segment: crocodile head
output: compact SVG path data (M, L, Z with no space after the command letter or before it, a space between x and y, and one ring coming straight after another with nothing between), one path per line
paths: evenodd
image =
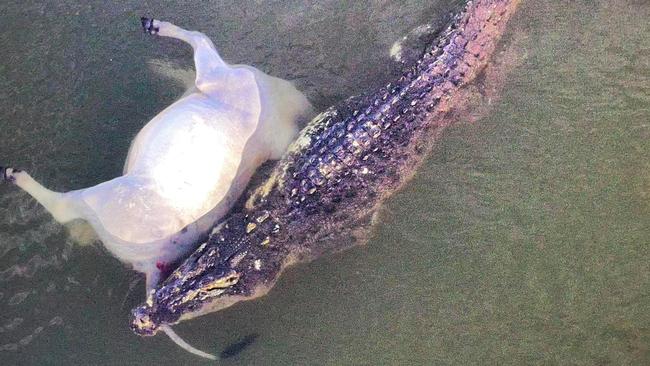
M225 304L229 305L239 300L243 292L242 286L238 286L243 271L236 266L246 256L246 252L225 253L215 245L202 245L158 287L149 294L146 302L132 310L131 329L136 333L143 336L154 336L163 324L175 324L180 320L194 317L213 310L216 305L223 308Z
M132 310L132 317L130 326L133 331L139 335L144 336L152 336L156 334L159 329L160 323L154 321L154 317L152 316L153 308L147 305L142 305Z

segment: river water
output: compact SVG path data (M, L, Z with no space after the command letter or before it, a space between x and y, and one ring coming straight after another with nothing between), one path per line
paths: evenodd
M177 332L198 348L219 354L223 365L441 365L500 364L650 365L650 43L650 2L640 0L584 1L524 1L511 23L499 49L505 57L505 82L474 118L449 128L411 182L385 204L366 244L288 270L268 296L175 326ZM149 15L207 33L228 62L251 64L275 76L293 80L319 109L385 82L392 69L388 55L390 46L410 29L427 22L439 23L463 1L277 1L143 2L65 1L37 2L29 0L0 3L0 164L22 167L52 190L70 190L93 185L119 175L131 139L144 124L183 92L182 79L192 67L190 49L176 41L150 38L139 32L139 15ZM128 329L129 310L143 299L144 282L97 245L76 245L86 234L79 225L66 228L57 224L36 202L14 187L0 186L0 365L122 365L209 364L177 348L166 337L139 338Z

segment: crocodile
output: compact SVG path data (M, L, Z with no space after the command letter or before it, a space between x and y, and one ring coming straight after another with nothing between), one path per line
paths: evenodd
M463 103L463 87L472 82L488 63L509 19L517 7L519 0L478 0L467 3L417 61L407 65L396 79L372 93L350 98L318 115L304 129L272 171L270 177L250 194L245 206L232 214L213 229L207 241L200 246L149 294L145 303L132 310L131 328L138 335L151 336L175 323L225 308L235 303L264 295L272 288L285 268L291 264L312 260L324 254L344 249L354 244L348 240L331 240L332 235L350 232L373 213L384 200L400 188L410 177L446 127L456 120L452 115L456 105Z

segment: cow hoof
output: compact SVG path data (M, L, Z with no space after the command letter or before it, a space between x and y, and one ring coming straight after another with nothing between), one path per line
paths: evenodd
M0 183L7 182L11 183L15 183L16 178L15 178L14 174L20 172L20 170L12 168L6 167L1 167L0 165Z
M154 19L152 18L141 17L141 22L143 30L146 33L154 35L158 33L159 29L159 27L155 27L154 24Z

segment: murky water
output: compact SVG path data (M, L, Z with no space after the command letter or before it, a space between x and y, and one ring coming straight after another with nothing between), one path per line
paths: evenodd
M523 2L504 39L504 46L514 57L502 93L476 122L451 127L410 184L387 203L366 245L289 270L268 296L176 326L176 330L199 348L222 354L221 364L371 365L382 364L528 364L650 364L650 79L650 4L646 1L528 1ZM226 60L254 65L274 75L294 80L319 108L382 83L390 71L387 49L410 28L429 21L438 22L462 1L411 1L292 1L196 2L156 5L133 1L111 6L103 2L3 2L0 6L0 163L22 167L53 190L69 190L96 184L119 174L131 139L145 122L180 95L183 86L169 78L191 67L190 49L174 41L148 38L139 31L138 16L148 14L208 33ZM74 246L68 230L58 225L36 202L12 186L0 187L0 364L201 364L206 362L180 350L165 337L139 338L128 330L129 310L143 298L143 282L97 246Z

